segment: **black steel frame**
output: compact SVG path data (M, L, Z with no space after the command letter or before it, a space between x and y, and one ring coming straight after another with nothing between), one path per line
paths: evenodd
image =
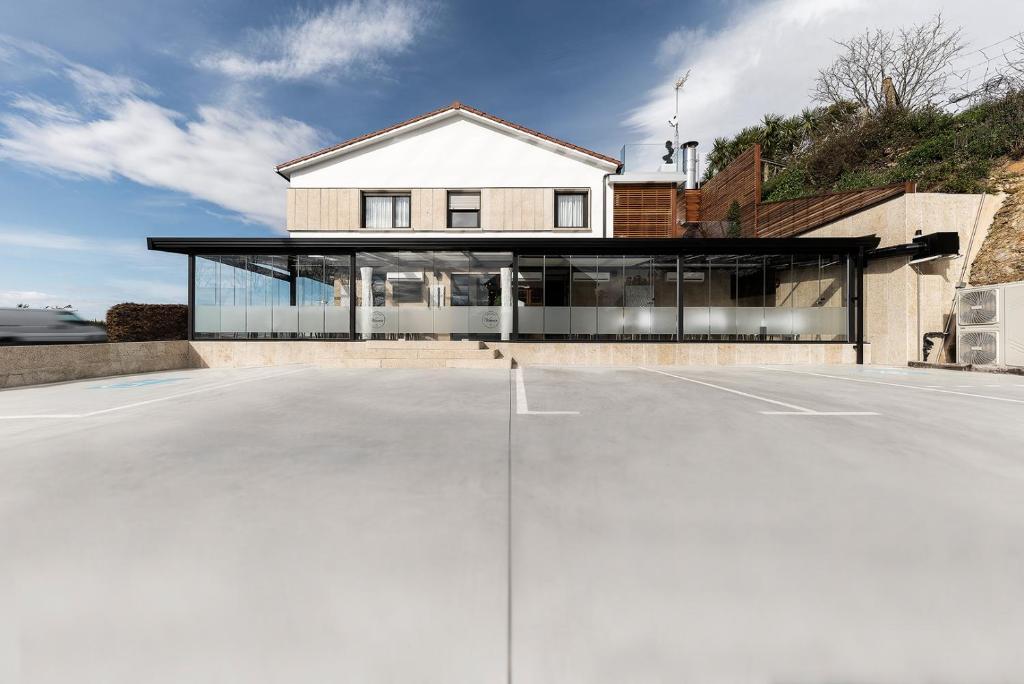
M465 237L449 238L197 238L153 237L146 239L150 250L188 255L189 340L194 339L195 280L195 257L246 254L300 255L314 253L349 254L351 279L356 277L355 253L369 251L452 251L511 252L513 260L513 292L518 292L518 259L521 254L575 254L601 256L628 255L675 255L677 260L677 319L681 327L683 316L682 260L685 256L742 254L759 255L784 254L847 255L847 294L849 338L856 350L857 364L864 361L864 292L863 278L869 252L877 248L880 239L874 236L850 238L789 238L681 239L663 238L641 239L575 238L552 237L540 238ZM836 344L828 341L742 341L686 340L696 344ZM355 341L355 306L349 306L350 340ZM513 307L513 341L518 339L518 307ZM604 343L638 342L631 340L600 340ZM678 328L674 341L682 341Z

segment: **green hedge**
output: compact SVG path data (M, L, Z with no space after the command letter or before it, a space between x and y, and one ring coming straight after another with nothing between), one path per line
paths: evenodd
M106 325L109 342L131 342L187 339L188 309L186 305L174 304L150 304L123 303L111 307L107 312Z

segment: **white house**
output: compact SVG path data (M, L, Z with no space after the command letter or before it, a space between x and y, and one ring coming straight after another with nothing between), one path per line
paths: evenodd
M614 237L614 211L612 180L620 185L632 181L621 173L621 161L510 122L457 102L448 106L278 165L277 172L289 181L287 228L292 237L360 237L371 233L399 237L412 233L422 237L477 236L532 237L545 233L571 237ZM665 222L673 223L676 187L684 174L662 173L635 177L632 182L662 194L661 215ZM648 221L653 207L647 207Z

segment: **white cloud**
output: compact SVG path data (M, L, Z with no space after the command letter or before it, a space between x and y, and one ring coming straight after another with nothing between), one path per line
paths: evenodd
M103 254L136 255L146 253L145 243L141 240L111 240L95 238L85 238L75 235L42 231L31 229L0 229L0 245L14 247L49 250L84 252L91 252Z
M61 175L108 180L123 177L144 185L178 191L235 212L250 221L282 228L284 215L284 183L272 172L274 164L321 145L320 135L314 128L290 118L265 116L255 106L233 103L229 106L203 105L191 116L163 107L148 97L154 92L144 84L67 61L43 47L5 41L0 35L0 46L21 51L21 59L46 62L48 71L73 84L79 97L75 103L56 103L31 95L14 96L13 111L0 116L0 158Z
M641 104L630 113L625 123L647 141L663 141L672 135L666 123L674 111L673 80L688 69L693 70L680 99L680 136L684 139L698 139L706 150L714 137L730 135L745 126L758 122L765 113L791 114L810 104L810 92L818 69L831 61L838 50L832 39L842 39L870 27L893 27L921 22L940 11L951 26L961 25L972 48L985 46L1020 30L1024 23L1024 4L1017 0L988 0L982 12L976 3L960 3L949 0L905 0L897 4L886 0L768 0L758 3L735 3L732 15L720 30L686 27L664 36L657 58L658 68L664 68L661 84L646 94Z
M60 296L42 292L34 291L0 290L0 307L15 307L21 304L26 304L35 308L41 308L47 306L66 306L67 302Z
M78 121L78 116L74 111L38 96L30 94L20 94L14 96L9 103L11 108L16 109L41 119L55 121Z
M315 12L298 10L288 24L253 32L240 49L219 51L202 57L197 61L201 66L238 78L269 78L281 80L296 80L343 72L355 66L377 67L383 57L400 53L409 47L417 35L425 30L427 12L425 3L408 0L354 0Z

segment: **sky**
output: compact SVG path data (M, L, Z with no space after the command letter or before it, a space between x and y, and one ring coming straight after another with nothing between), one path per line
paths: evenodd
M968 3L939 0L673 0L496 3L470 0L350 0L294 3L287 0L37 0L0 6L0 305L71 306L93 319L117 302L184 302L186 295L185 257L146 251L145 236L283 236L286 182L274 173L274 164L459 100L524 125L616 157L625 143L661 142L672 136L667 122L674 110L673 80L689 69L691 74L680 99L680 137L706 143L759 120L766 112L794 113L809 104L814 74L837 53L834 41L869 28L909 25L941 11L950 24L962 27L971 51L960 63L966 80L976 79L986 56L1013 45L1002 40L1024 29L1024 1L978 0Z

